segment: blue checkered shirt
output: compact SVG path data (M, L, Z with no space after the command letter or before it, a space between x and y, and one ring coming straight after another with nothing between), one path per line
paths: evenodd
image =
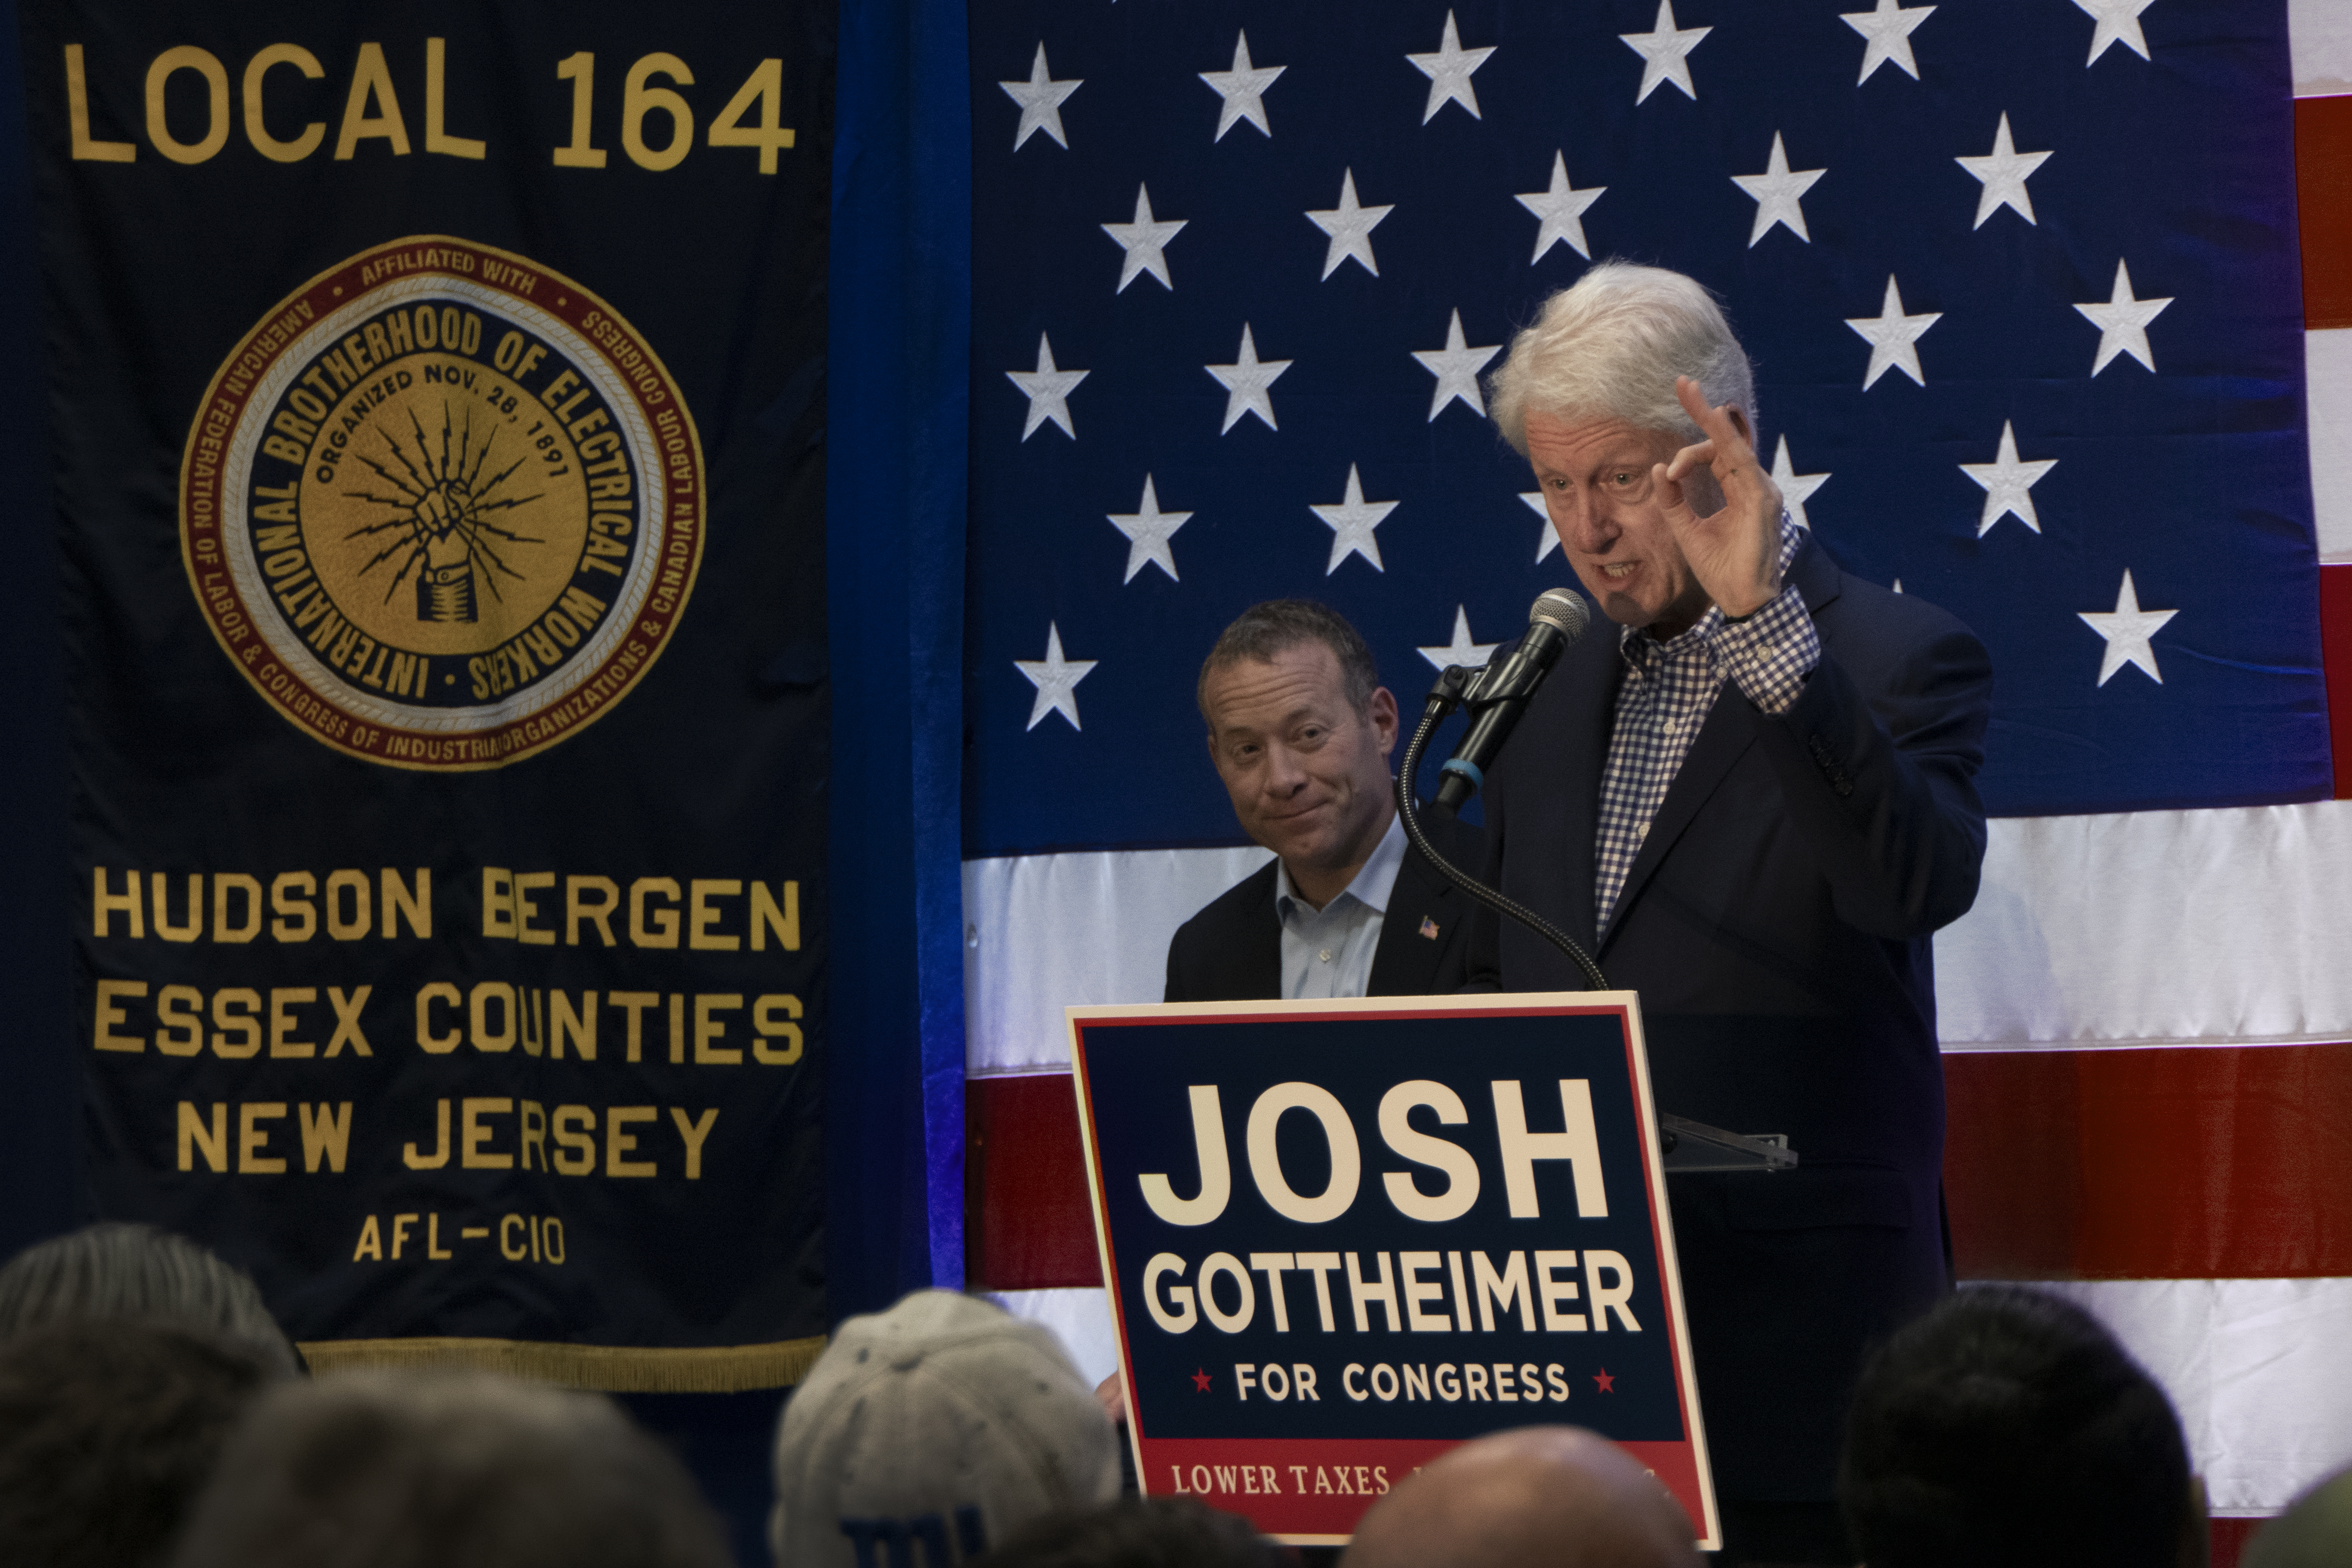
M1692 627L1667 641L1656 641L1644 628L1622 627L1620 652L1625 665L1601 787L1595 858L1596 931L1605 932L1624 883L1664 797L1727 678L1763 713L1787 712L1819 660L1821 645L1801 595L1785 576L1805 536L1784 512L1780 521L1780 595L1736 625L1712 605Z

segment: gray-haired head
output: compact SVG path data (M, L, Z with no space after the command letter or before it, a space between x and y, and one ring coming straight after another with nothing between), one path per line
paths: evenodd
M194 1241L144 1224L101 1222L28 1247L0 1268L0 1338L47 1323L146 1318L213 1330L254 1348L273 1373L290 1376L299 1366L294 1348L269 1312L253 1277Z
M1640 429L1669 433L1688 443L1703 437L1675 395L1675 377L1687 374L1698 383L1710 407L1733 405L1746 411L1751 431L1757 427L1752 367L1713 295L1696 280L1672 270L1611 260L1592 267L1575 284L1549 297L1534 322L1515 335L1506 362L1487 377L1488 412L1506 440L1524 457L1527 416L1538 413L1569 421L1616 417Z
M1342 614L1319 602L1297 597L1263 601L1249 607L1223 630L1205 658L1196 683L1196 700L1204 719L1210 719L1206 692L1211 676L1223 668L1244 661L1271 662L1276 656L1301 644L1318 643L1329 648L1338 663L1349 706L1362 715L1380 682L1375 658L1360 632Z

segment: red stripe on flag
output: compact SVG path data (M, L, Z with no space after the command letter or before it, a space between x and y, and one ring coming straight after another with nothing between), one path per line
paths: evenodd
M2210 1568L2236 1568L2246 1547L2267 1520L2242 1518L2216 1518L2209 1521L2210 1546Z
M2352 1274L2352 1045L2112 1051L2043 1050L1955 1054L1945 1058L1948 1109L1946 1174L1958 1272L1970 1279L2344 1277ZM1101 1284L1070 1079L1060 1074L973 1079L969 1086L971 1281L999 1290Z
M2352 95L2297 98L2294 107L2294 142L2306 328L2352 327Z
M2336 798L2352 798L2352 563L2319 567L2320 620Z
M971 1285L1000 1290L1102 1285L1073 1087L1069 1073L1057 1072L1033 1076L977 1078L967 1083L967 1276Z
M2147 1050L2039 1050L1958 1054L1945 1057L1948 1112L1945 1178L1958 1269L1962 1279L2158 1279L2336 1277L2352 1275L2352 1044Z

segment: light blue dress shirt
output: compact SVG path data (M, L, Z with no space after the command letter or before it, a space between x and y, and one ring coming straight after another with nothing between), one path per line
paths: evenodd
M1295 893L1285 866L1277 868L1276 907L1281 924L1282 994L1285 999L1358 998L1366 994L1385 911L1408 844L1401 819L1392 816L1385 835L1351 882L1318 911Z

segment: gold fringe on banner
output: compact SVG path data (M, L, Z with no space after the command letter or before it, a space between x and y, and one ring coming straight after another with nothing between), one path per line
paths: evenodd
M826 1345L823 1335L771 1343L710 1348L641 1348L458 1337L316 1341L300 1342L299 1349L315 1373L365 1367L402 1369L458 1367L493 1371L523 1379L599 1392L726 1393L791 1386L805 1374Z

